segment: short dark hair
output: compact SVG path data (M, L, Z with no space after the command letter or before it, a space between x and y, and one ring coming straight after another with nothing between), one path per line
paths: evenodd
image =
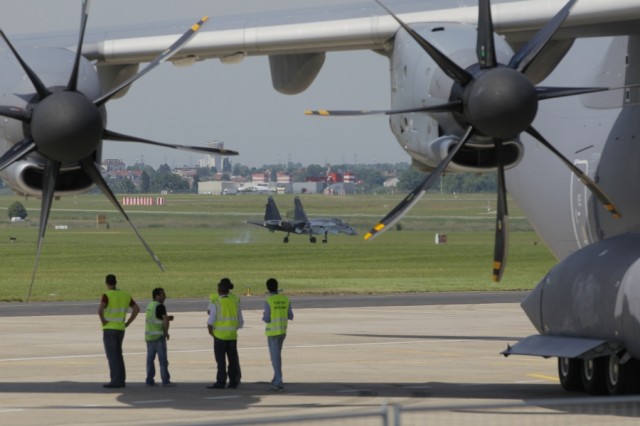
M152 290L152 298L155 299L155 298L165 292L163 288L156 288Z
M223 278L219 281L218 286L219 289L228 291L233 289L235 287L234 286L230 279L225 277L226 278Z
M108 274L105 279L105 283L109 285L114 286L117 284L116 276L113 274Z
M273 293L278 291L278 281L274 278L269 278L266 282L266 286L269 291Z

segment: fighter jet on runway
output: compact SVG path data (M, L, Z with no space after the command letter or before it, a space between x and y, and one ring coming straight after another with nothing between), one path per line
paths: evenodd
M280 231L288 233L283 240L284 243L288 243L290 234L309 235L309 241L316 244L316 237L313 235L323 235L323 244L328 242L327 236L329 233L336 234L343 233L349 235L357 235L357 232L350 226L337 218L308 218L305 212L299 197L294 197L295 209L294 220L283 220L275 203L273 197L269 197L267 203L263 222L255 222L247 221L247 223L267 228L270 232Z

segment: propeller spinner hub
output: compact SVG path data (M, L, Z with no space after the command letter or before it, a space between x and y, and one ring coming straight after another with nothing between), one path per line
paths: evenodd
M464 102L467 121L482 133L493 138L507 140L515 137L530 126L537 113L538 102L535 87L524 75L517 71L506 67L499 67L480 71L466 89L464 95Z
M95 151L102 139L103 123L99 109L82 93L64 91L52 94L38 103L33 112L31 124L31 135L40 153L50 159L64 163L75 162L86 158Z

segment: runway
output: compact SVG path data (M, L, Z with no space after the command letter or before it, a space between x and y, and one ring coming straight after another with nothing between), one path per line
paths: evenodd
M521 338L536 333L515 300L525 295L514 293L491 298L474 293L454 295L407 295L411 301L400 304L404 296L294 298L295 320L291 323L283 354L285 393L272 394L265 390L272 373L261 320L262 297L243 297L245 325L238 340L244 383L237 389L208 390L204 387L213 382L215 366L211 339L207 334L202 301L167 300L167 307L176 317L170 332L169 350L170 370L176 388L148 387L144 386L145 368L144 318L138 318L127 331L124 345L128 379L125 389L107 390L101 386L109 378L95 303L44 303L37 315L31 305L0 304L0 423L8 425L164 424L168 425L223 424L304 424L309 416L318 420L308 424L336 425L515 424L636 424L640 406L639 397L599 398L564 392L557 383L555 359L524 357L503 358L498 352Z

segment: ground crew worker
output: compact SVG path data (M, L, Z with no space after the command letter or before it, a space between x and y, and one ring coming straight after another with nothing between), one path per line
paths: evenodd
M267 337L269 352L274 374L271 384L267 389L268 390L279 392L284 391L281 355L283 344L287 332L288 320L293 320L293 312L289 297L278 293L278 281L273 278L269 278L266 282L266 286L269 293L264 305L263 320L266 324L265 333Z
M214 338L213 346L214 354L217 365L216 383L207 387L213 389L230 388L237 388L240 382L240 368L237 347L237 330L243 327L244 323L239 298L230 296L229 292L234 286L228 278L223 278L218 284L218 298L211 304L209 318L207 322L208 333ZM227 377L229 382L227 387Z
M170 381L170 375L168 368L167 339L169 341L169 325L173 317L168 315L164 302L166 299L165 291L161 288L155 288L152 292L152 296L153 300L149 303L146 309L145 334L145 339L147 347L147 353L146 368L147 374L145 382L147 386L155 386L155 359L157 354L160 371L160 375L163 387L172 387L176 385Z
M122 350L123 341L126 328L134 321L140 310L140 308L127 292L117 289L116 288L117 281L115 275L111 274L106 276L105 282L107 290L103 295L99 306L98 313L101 322L103 331L103 341L110 370L110 382L103 385L106 388L120 388L125 387L126 379L126 372ZM125 321L128 308L131 308L131 313L128 320Z

